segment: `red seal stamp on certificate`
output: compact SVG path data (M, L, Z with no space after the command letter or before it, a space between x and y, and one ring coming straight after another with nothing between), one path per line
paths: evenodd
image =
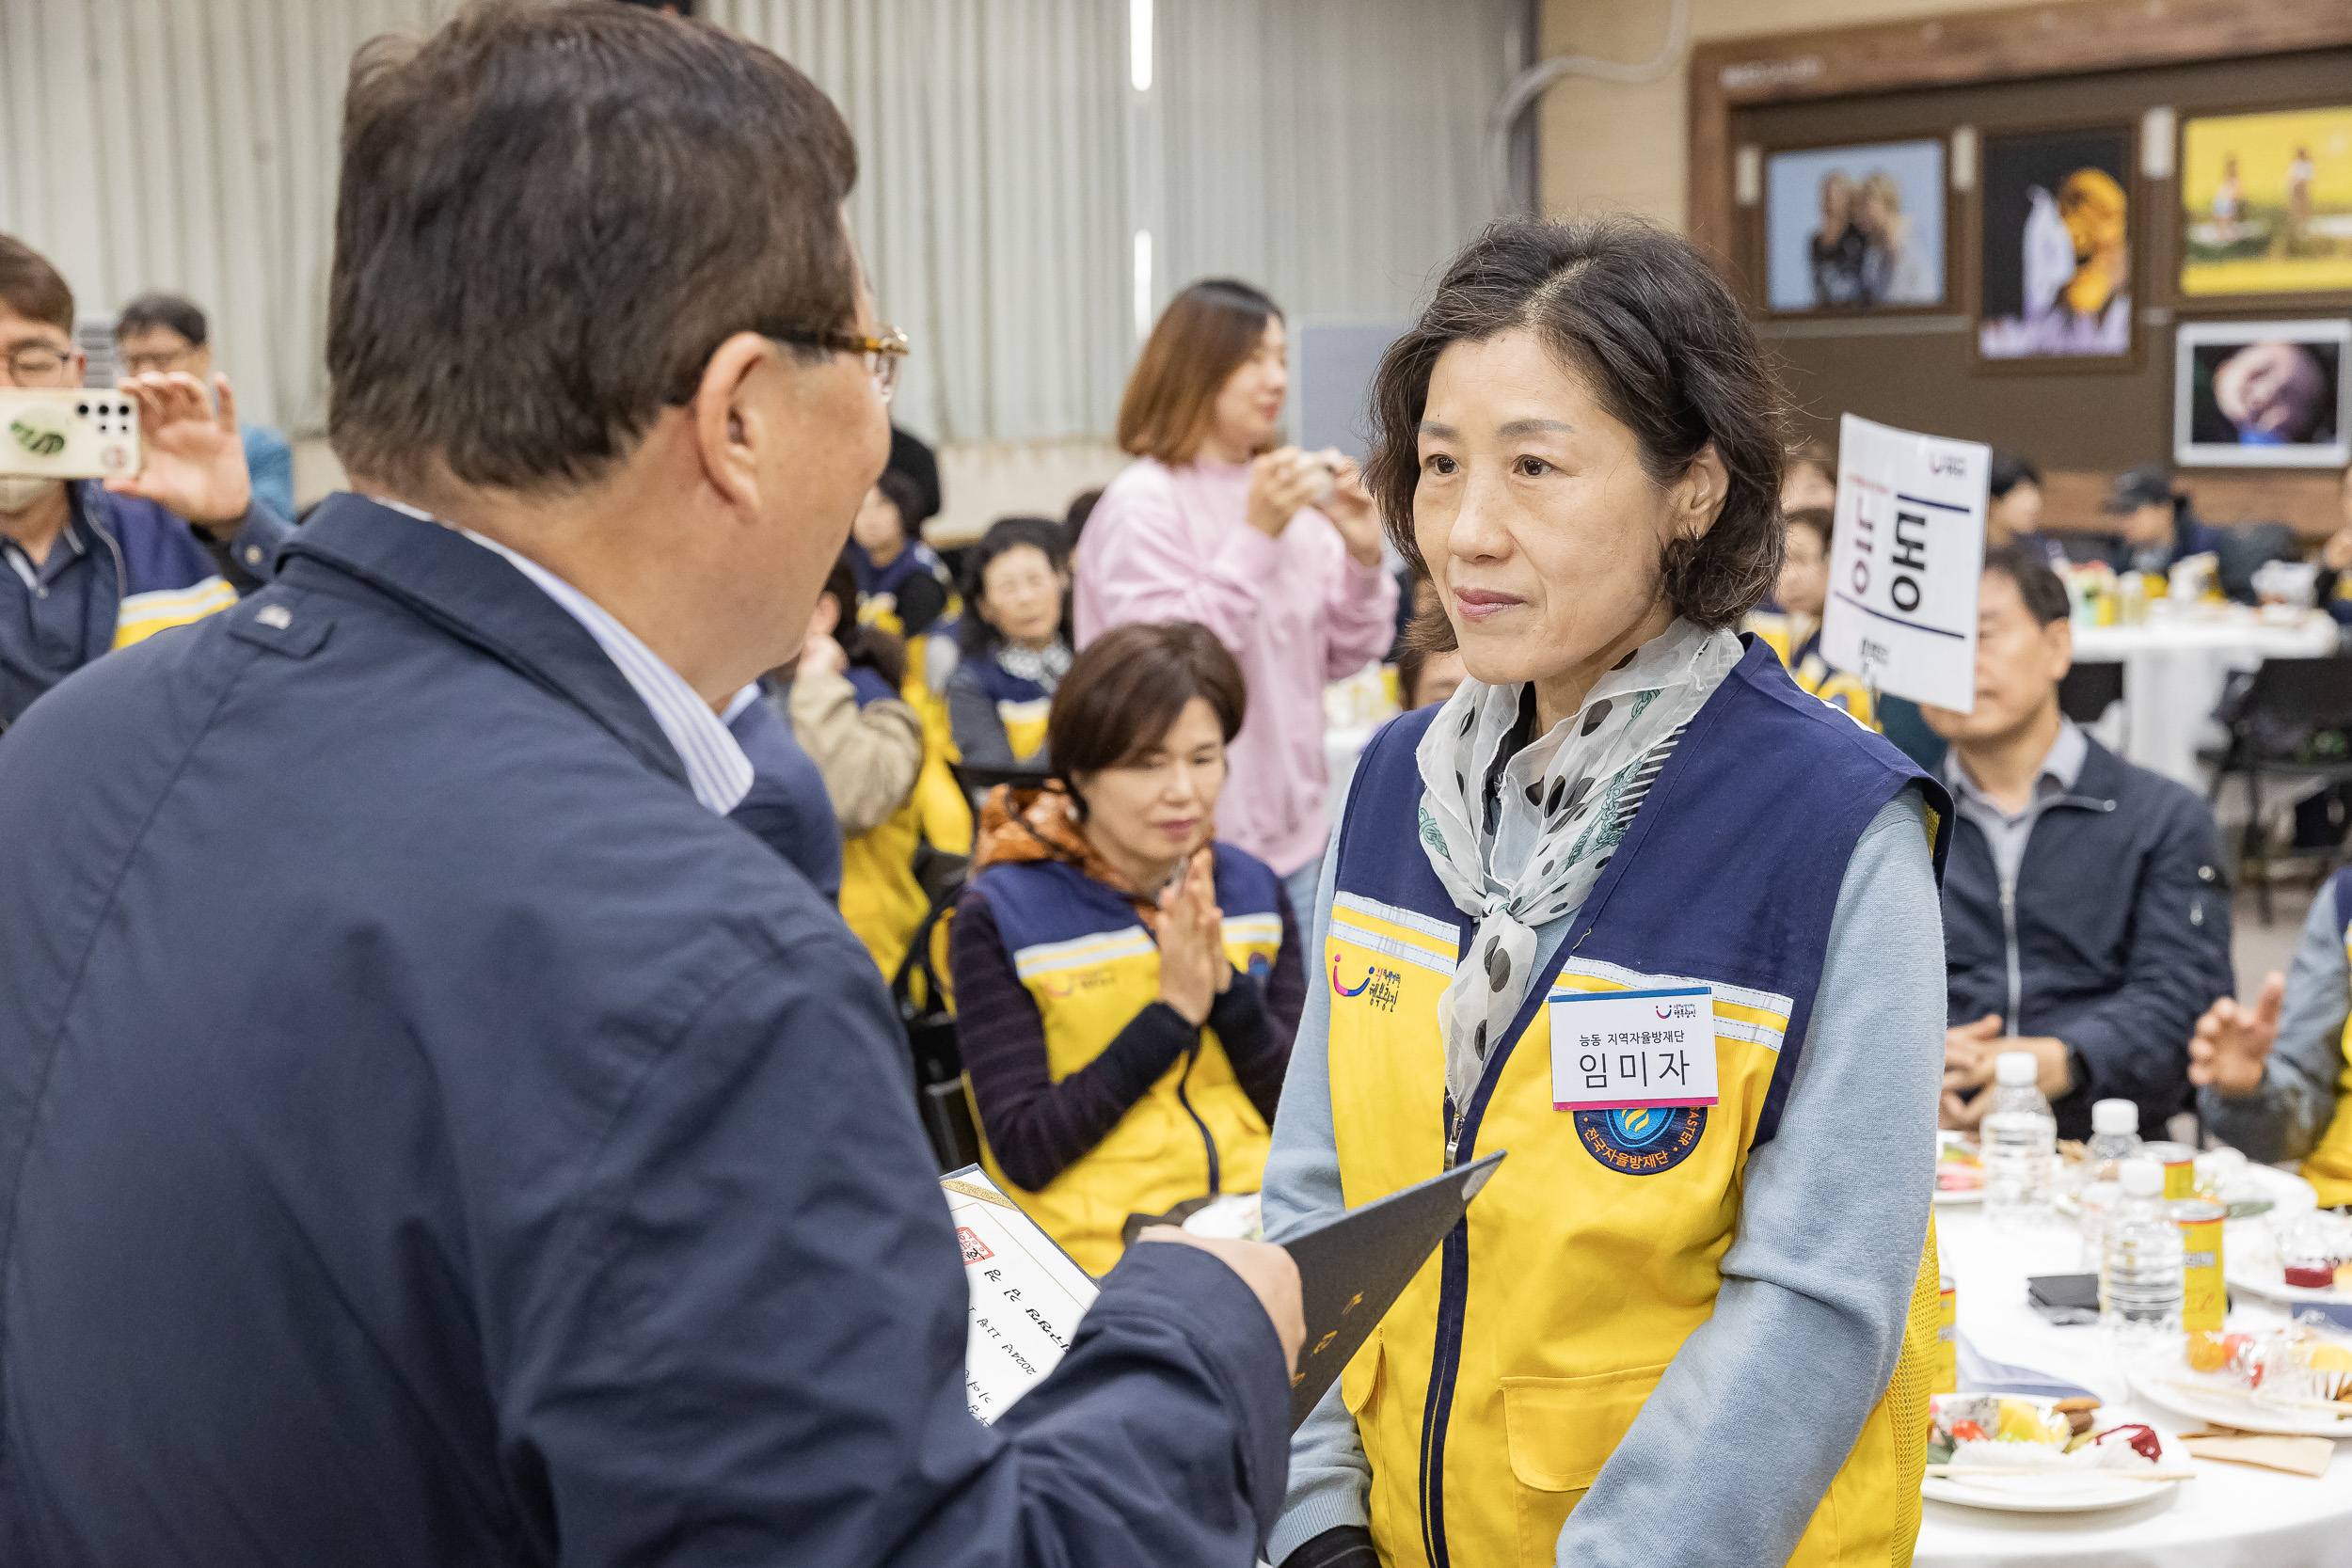
M958 1236L961 1250L963 1261L968 1265L992 1259L994 1255L992 1249L968 1227L959 1226Z

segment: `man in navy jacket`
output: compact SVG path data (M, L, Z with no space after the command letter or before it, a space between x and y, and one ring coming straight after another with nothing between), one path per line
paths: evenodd
M726 817L753 772L710 707L794 650L858 501L883 463L888 368L840 214L855 156L833 106L781 60L707 27L613 7L471 8L419 52L363 51L349 95L330 311L331 432L358 491L323 505L260 594L78 672L0 741L0 1560L11 1567L202 1565L1242 1563L1262 1544L1283 1495L1297 1276L1279 1249L1241 1243L1139 1245L1110 1277L1057 1370L989 1429L965 1411L966 1284L882 991L856 942L806 879Z
M2019 542L1987 550L1980 599L1976 707L1969 714L1926 706L1927 721L1952 743L1945 772L1959 810L1943 893L1948 997L1945 1124L1973 1129L1990 1106L1994 1056L2010 1050L2033 1053L2062 1138L2089 1137L2092 1102L2117 1097L2138 1104L2142 1136L2160 1137L2165 1118L2187 1105L2188 1042L2200 1014L2218 996L2233 994L2229 897L2216 828L2206 804L2180 784L2131 765L2090 739L2058 710L2056 687L2072 661L2067 593L2036 548Z

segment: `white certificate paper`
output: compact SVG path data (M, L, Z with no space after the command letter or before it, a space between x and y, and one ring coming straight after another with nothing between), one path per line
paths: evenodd
M1554 1105L1560 1111L1598 1111L1708 1106L1718 1103L1718 1084L1711 988L1702 986L1660 990L1554 994L1549 999Z
M988 1425L1053 1370L1072 1343L1079 1323L1100 1291L1098 1286L976 1165L942 1178L962 1256L970 1292L966 1370L968 1405L976 1418Z

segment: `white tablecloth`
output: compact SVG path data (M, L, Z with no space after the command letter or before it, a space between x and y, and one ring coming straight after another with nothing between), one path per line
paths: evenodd
M2201 736L2221 737L2218 725L2207 726L2230 672L2253 669L2263 658L2324 657L2336 651L2338 627L2325 612L2313 611L2296 624L2268 621L2242 606L2218 614L2196 613L2185 618L2155 618L2137 626L2075 627L2074 657L2078 663L2122 662L2125 673L2122 728L2114 736L2127 759L2203 793L2208 780L2195 758Z
M1914 1568L2344 1568L2352 1558L2352 1442L2339 1441L2331 1469L2317 1481L2229 1463L2191 1460L2200 1476L2159 1499L2117 1510L2076 1513L2012 1513L1926 1501ZM2134 1402L2097 1326L2053 1326L2027 1307L2025 1281L2028 1275L2078 1272L2078 1243L2074 1227L2056 1221L2016 1236L1994 1230L1976 1208L1956 1205L1936 1211L1943 1264L1958 1284L1958 1323L1978 1352L1994 1360L2029 1368L2092 1388L2106 1402L2095 1418L2101 1429L2126 1421L2147 1421L2169 1438L2202 1424ZM2280 1315L2242 1297L2232 1326L2278 1323Z

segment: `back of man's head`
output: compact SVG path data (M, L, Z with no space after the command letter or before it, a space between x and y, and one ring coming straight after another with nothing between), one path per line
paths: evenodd
M528 492L592 483L627 453L664 406L688 403L713 351L739 331L840 328L856 311L856 263L840 211L855 178L855 147L836 108L805 76L771 53L708 25L601 2L548 7L506 1L471 7L424 44L378 39L355 58L346 107L328 328L331 444L349 471L423 497L449 483Z
M74 330L74 300L69 284L44 256L13 236L0 233L0 306L29 321L55 327L71 338Z
M2040 552L2015 543L1986 547L1982 569L2008 577L2017 588L2021 601L2037 625L2045 627L2069 616L2072 605L2066 586Z

